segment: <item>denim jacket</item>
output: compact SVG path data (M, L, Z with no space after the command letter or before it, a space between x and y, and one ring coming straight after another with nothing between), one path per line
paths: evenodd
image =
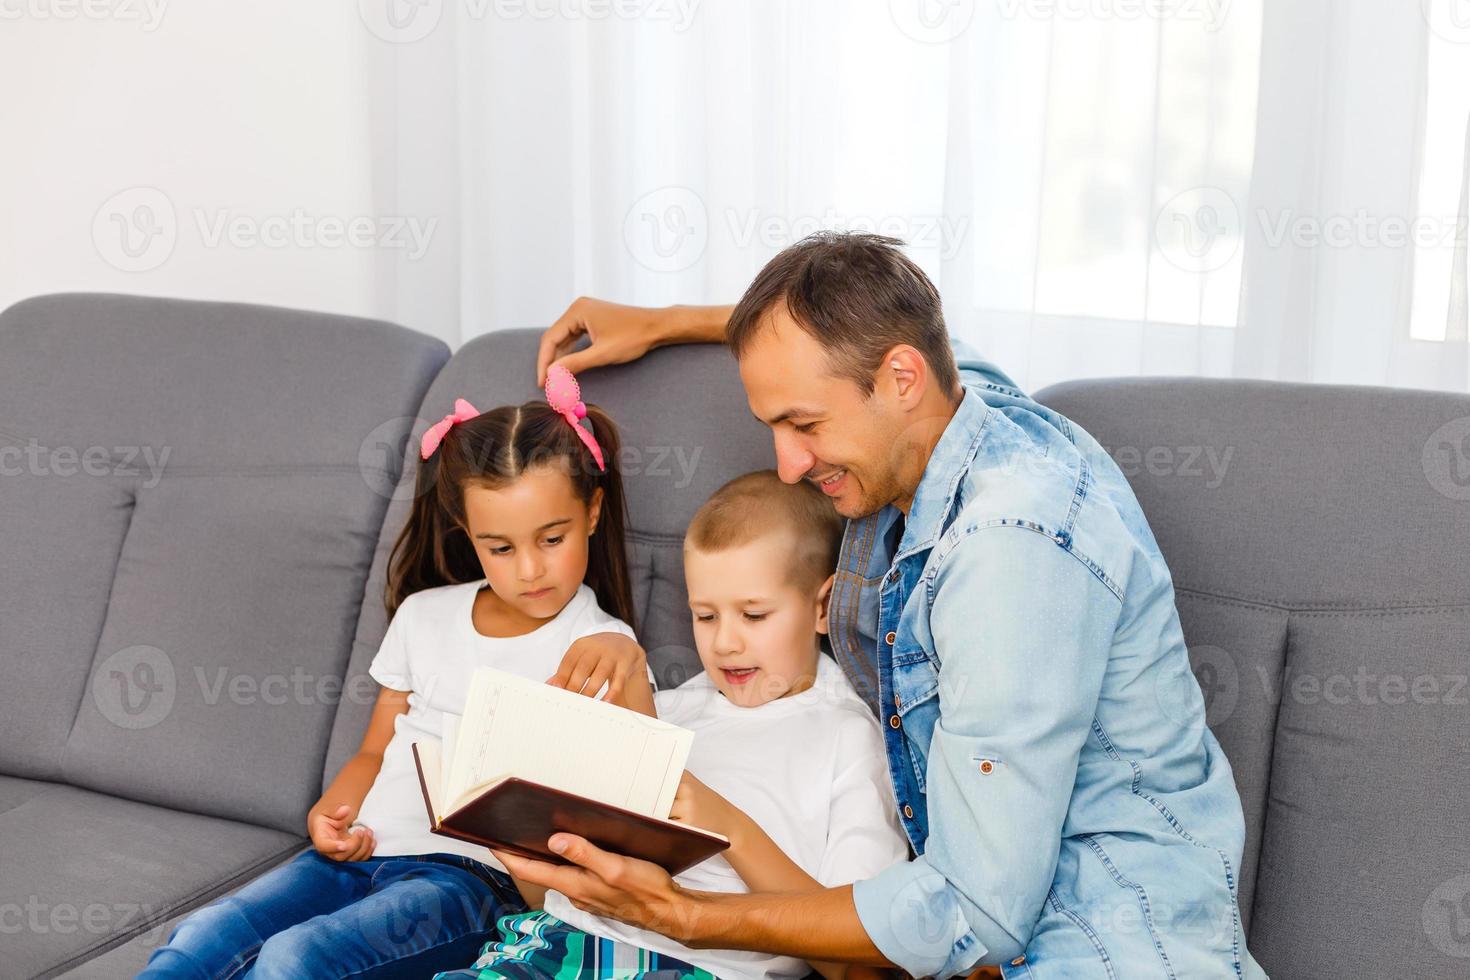
M847 527L830 608L833 652L882 725L901 822L918 857L853 886L856 911L877 948L912 975L946 977L998 962L1007 978L1263 978L1246 948L1236 894L1244 835L1242 810L1227 759L1206 724L1203 700L1189 665L1169 572L1128 482L1097 442L1077 426L1022 394L1006 376L956 343L965 395L927 464L905 523L892 505Z

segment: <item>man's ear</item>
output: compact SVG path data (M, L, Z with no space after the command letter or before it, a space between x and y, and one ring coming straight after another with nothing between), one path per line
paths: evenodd
M824 635L829 633L829 607L831 595L835 581L835 574L829 575L820 588L817 597L819 609L816 627L818 633Z
M879 376L887 379L900 403L905 406L917 404L922 397L930 379L928 366L921 353L911 345L899 343L885 353L879 367Z
M594 491L591 499L588 503L589 536L596 531L601 516L604 493L602 488L598 487Z

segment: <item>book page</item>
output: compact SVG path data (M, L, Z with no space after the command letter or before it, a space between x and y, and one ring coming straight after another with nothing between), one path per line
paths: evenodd
M694 738L690 731L613 704L489 668L479 668L473 676L448 769L449 777L442 798L451 811L459 806L464 794L498 778L514 776L658 818L667 818Z

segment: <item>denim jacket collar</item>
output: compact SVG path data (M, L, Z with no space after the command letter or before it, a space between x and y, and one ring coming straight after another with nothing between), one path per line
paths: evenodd
M894 564L911 554L932 548L945 528L961 483L978 451L991 410L979 396L968 387L964 387L960 404L931 453L910 507L904 533L893 559Z

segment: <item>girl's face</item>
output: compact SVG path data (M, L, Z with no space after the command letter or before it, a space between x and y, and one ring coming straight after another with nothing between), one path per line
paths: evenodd
M495 595L517 611L533 619L544 620L554 617L570 600L584 580L588 562L589 538L596 528L601 510L602 489L596 490L591 501L585 503L577 498L571 478L554 464L531 467L511 483L497 488L473 484L465 488L464 500L468 531L487 580Z

